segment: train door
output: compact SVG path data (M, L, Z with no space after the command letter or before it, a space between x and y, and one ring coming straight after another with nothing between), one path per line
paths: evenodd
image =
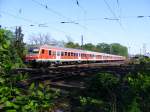
M78 59L81 60L81 53L78 53Z
M96 54L93 55L94 59L95 61L96 59Z
M56 60L59 61L60 61L60 59L61 51L57 50L56 53Z

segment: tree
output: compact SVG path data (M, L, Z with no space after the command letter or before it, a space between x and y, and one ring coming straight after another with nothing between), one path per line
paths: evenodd
M78 49L81 48L79 44L77 43L69 42L65 44L65 47L70 48L74 48Z
M34 45L45 45L43 44L51 45L55 46L64 47L64 41L58 41L52 38L51 37L49 34L41 34L41 33L37 35L32 35L29 40L30 41L29 44Z
M128 52L127 47L124 46L119 44L120 43L114 43L110 45L111 47L111 53L113 54L125 56L128 56Z
M91 43L88 43L83 45L83 49L91 51L97 51L96 46Z
M110 53L110 49L111 51L110 46L110 45L106 43L98 43L96 46L97 50L104 53Z
M48 34L39 34L37 35L32 35L30 39L30 43L34 45L39 45L48 44L52 44L53 41L56 41L52 39L50 35Z
M0 111L7 112L37 112L52 111L52 110L54 106L54 101L56 97L57 99L58 93L58 91L52 91L48 86L41 84L37 84L39 85L35 86L35 83L32 83L29 88L26 89L26 90L20 87L19 88L20 81L23 81L26 77L25 75L21 74L12 74L12 72L11 71L15 63L16 64L20 64L19 62L15 62L14 59L19 59L20 58L19 55L15 55L17 56L13 59L12 57L14 57L12 53L12 49L13 51L13 53L17 54L17 53L14 46L13 48L11 44L12 35L13 37L12 32L2 29L0 29Z
M20 56L23 61L25 54L25 43L23 42L23 38L24 34L22 34L22 30L21 27L16 27L14 38L13 40L12 38L12 44L11 44L13 48L14 46L17 53L19 56L19 58Z

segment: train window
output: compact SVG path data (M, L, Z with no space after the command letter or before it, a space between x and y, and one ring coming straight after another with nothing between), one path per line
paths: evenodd
M81 54L82 57L84 57L84 54Z
M55 56L56 54L55 50L54 52L53 50L52 55Z
M73 53L73 56L75 56L75 53Z
M37 48L29 48L28 52L30 53L28 54L38 54L39 53L39 49Z
M70 52L68 52L68 56L70 56Z
M43 49L42 49L42 53L43 55L45 50Z
M57 56L60 56L60 51L57 51Z
M51 50L49 50L49 55L51 55Z
M64 56L64 52L61 52L61 56Z
M73 53L71 51L71 56L73 56Z
M65 52L65 56L67 56L67 52Z
M76 56L78 56L78 53L76 53Z

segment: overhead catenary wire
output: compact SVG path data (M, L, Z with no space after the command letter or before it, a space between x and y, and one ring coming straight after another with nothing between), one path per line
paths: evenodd
M4 11L0 10L1 13L8 15L14 18L24 20L24 21L36 24L38 24L38 22L35 22L29 19L19 16L13 14L6 11Z
M106 0L104 0L104 2L106 5L109 11L111 12L115 19L118 19L117 15L115 13L110 6ZM119 21L121 20L116 20L119 24L122 30L124 30L124 28L121 22Z
M115 1L117 2L117 6L120 11L120 4L119 0Z
M120 18L108 17L98 17L94 18L86 18L86 21L93 21L106 20L120 20ZM141 19L144 18L142 19L146 18L150 18L150 16L146 15L140 15L136 16L122 16L121 19ZM84 21L84 19L76 19L78 20L74 20L78 22L79 21Z
M120 23L122 23L122 9L120 5L120 1L118 0L117 0L118 12L119 20L120 18Z
M44 27L45 24L36 22L36 21L31 20L20 16L14 15L16 14L8 13L10 12L0 10L0 12L7 15L12 17L16 19L22 20L27 22L31 24L27 25L19 25L22 26L31 26L34 27L32 26ZM48 25L48 26L45 27L49 27L54 30L62 33L66 35L71 35L71 34L66 32L62 30ZM7 26L6 28L8 28Z
M85 34L87 27L86 23L87 23L86 19L87 11L83 8L79 2L79 0L75 0L76 1L76 5L83 11L83 15L84 23L83 23L85 27L83 32L81 35L82 39L83 37L83 33L85 35L86 33ZM73 0L73 1L74 1L74 0Z
M36 0L31 0L38 5L42 6L44 8L50 12L58 16L59 17L66 19L67 21L64 22L77 23L75 21L68 17L63 15L63 14L51 8L47 5L41 3ZM74 24L77 25L85 29L87 29L83 24L82 26L79 22L78 24Z
M120 1L119 0L115 1L117 2L117 5L119 13L119 17L121 20L121 12Z
M79 3L79 2L80 1L76 0L76 3L78 7L80 6Z
M88 13L87 12L79 2L79 0L74 0L76 1L76 5L80 8L81 8L84 13Z
M33 2L45 8L45 9L58 16L64 18L68 20L69 20L71 19L67 17L60 13L61 12L56 11L53 9L44 4L41 3L35 0L32 0Z

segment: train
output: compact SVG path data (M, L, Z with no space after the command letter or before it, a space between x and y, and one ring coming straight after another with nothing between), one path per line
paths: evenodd
M66 48L53 46L47 45L40 45L38 46L33 46L28 49L28 53L25 57L25 62L32 62L41 63L58 64L63 64L78 63L82 63L99 62L107 62L122 61L126 60L126 57L117 55L110 54L97 52L90 51L78 49Z

